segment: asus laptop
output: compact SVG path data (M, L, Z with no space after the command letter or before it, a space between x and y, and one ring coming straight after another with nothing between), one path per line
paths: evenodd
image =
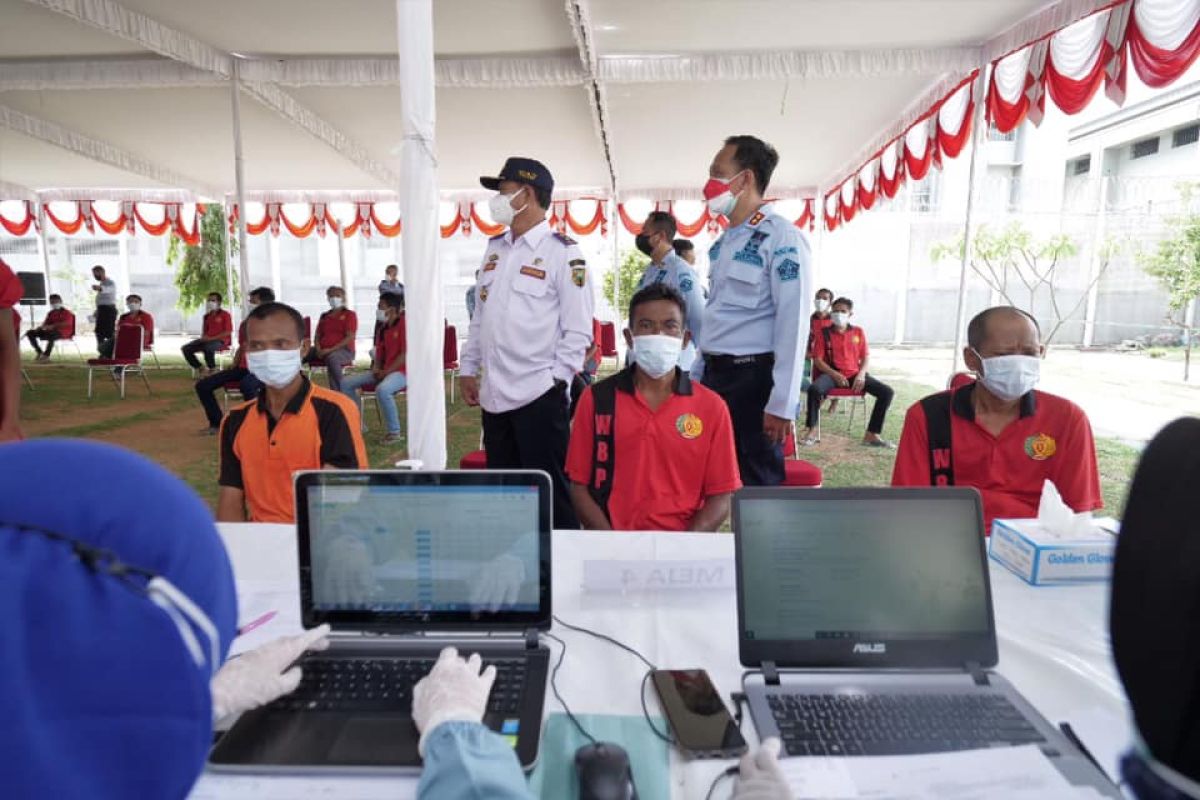
M531 471L318 471L296 475L300 601L304 627L329 623L333 630L330 650L302 657L303 680L296 692L242 716L211 750L210 766L216 770L275 771L337 770L341 771L418 770L418 734L411 717L413 686L429 671L442 647L455 646L463 656L477 652L498 670L483 723L508 738L524 768L533 767L539 748L549 652L538 636L551 625L551 484L548 474Z
M789 756L897 755L1037 744L1071 783L1095 788L1106 796L1121 797L1111 783L993 669L998 656L979 493L969 488L891 489L752 489L741 490L734 498L740 661L748 671L742 680L759 737L779 736Z

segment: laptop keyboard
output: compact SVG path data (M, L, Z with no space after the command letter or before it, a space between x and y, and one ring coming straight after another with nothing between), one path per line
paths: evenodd
M388 711L410 713L412 704L412 689L433 667L435 659L371 659L307 657L300 662L302 680L296 691L272 703L270 708L288 711ZM489 698L488 712L507 716L518 715L526 678L526 662L522 659L495 659L484 662L496 667L497 676Z
M917 754L1044 742L1044 738L1003 695L979 693L973 694L849 695L770 694L768 703L788 755L839 756Z

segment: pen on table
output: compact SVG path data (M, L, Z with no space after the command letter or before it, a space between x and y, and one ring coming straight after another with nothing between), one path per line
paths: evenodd
M1097 770L1111 781L1112 779L1094 756L1078 736L1072 727L1068 722L1061 722L1058 727L1064 735L1070 742Z
M270 611L248 622L244 625L238 628L236 636L240 636L250 632L264 625L273 619L277 615L278 611Z

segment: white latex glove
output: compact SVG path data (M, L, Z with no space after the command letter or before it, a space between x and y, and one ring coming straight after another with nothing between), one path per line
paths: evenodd
M211 681L214 720L260 707L296 689L302 677L301 668L291 665L306 651L328 649L330 626L326 624L297 635L278 638L240 656L227 660Z
M481 722L486 709L488 698L496 676L495 666L489 666L481 672L482 660L477 653L464 660L452 646L442 650L431 672L417 683L413 692L413 719L421 735L419 742L419 753L424 757L426 737L440 724L450 721Z
M794 796L781 770L778 759L781 743L779 739L773 737L763 741L756 753L748 753L742 757L739 768L739 776L733 797L737 800L794 800Z
M367 544L357 537L350 535L343 535L331 542L327 550L325 567L320 578L320 595L325 602L340 603L361 603L373 597L376 589L373 570L374 566Z
M510 605L516 602L526 576L525 564L521 559L505 553L483 566L476 575L471 593L470 601L473 608L495 612L503 605Z

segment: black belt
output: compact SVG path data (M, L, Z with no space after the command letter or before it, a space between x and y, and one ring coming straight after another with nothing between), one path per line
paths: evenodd
M774 365L774 354L770 352L755 354L745 355L705 354L705 364L707 368L724 369L759 364Z

